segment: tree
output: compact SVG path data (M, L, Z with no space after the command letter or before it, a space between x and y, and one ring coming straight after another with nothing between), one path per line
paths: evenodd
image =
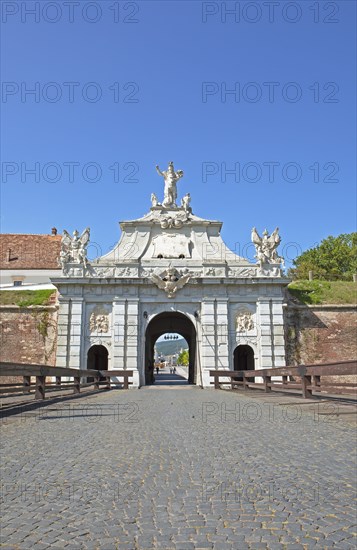
M323 240L319 245L304 252L293 261L294 267L289 270L288 275L295 279L308 279L310 269L313 273L314 278L325 280L352 280L354 273L357 273L357 232L348 234L342 234L336 237L330 236Z
M189 364L189 352L186 348L186 350L182 350L178 356L177 360L177 364L180 365L188 366Z

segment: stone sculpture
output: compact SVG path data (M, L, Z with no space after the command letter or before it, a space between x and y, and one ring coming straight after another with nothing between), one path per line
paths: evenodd
M182 170L179 170L175 172L173 162L170 160L167 171L161 171L158 165L156 167L157 173L164 178L165 185L164 190L164 199L161 205L166 208L177 207L176 203L177 195L177 183L179 179L183 177L184 174Z
M183 287L191 278L191 274L182 275L174 268L171 266L166 269L164 273L160 277L157 273L152 273L150 277L153 282L161 289L165 291L169 299L170 298L174 298L177 291Z
M108 315L100 314L98 314L94 312L93 311L90 317L90 332L106 333L108 332L109 326Z
M252 313L248 311L245 311L238 314L236 320L236 328L237 332L243 332L251 330L254 328L254 325L252 317Z
M181 205L185 211L185 212L190 213L192 212L192 210L190 206L191 200L191 198L190 193L187 193L181 200Z
M73 263L82 264L86 269L89 264L87 258L87 247L90 237L90 228L86 228L80 236L76 229L73 233L73 237L64 229L61 243L60 262L63 272L67 271L69 263Z
M251 237L256 249L256 258L262 269L264 264L279 264L283 262L283 258L279 257L276 250L279 245L281 241L281 237L279 235L279 227L276 228L270 236L265 228L265 230L262 237L259 236L255 227L253 227Z
M151 195L151 199L152 207L155 207L159 205L157 197L155 193L152 193Z

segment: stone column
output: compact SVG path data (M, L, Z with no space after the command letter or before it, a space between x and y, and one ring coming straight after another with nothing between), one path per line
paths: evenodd
M273 332L273 340L274 350L275 366L277 367L286 366L285 349L284 330L283 309L283 299L276 299L272 303Z
M81 351L85 334L83 323L83 303L84 301L82 297L76 297L71 299L71 311L69 316L70 326L69 353L69 367L74 368L86 368L86 365L81 365Z
M113 330L114 334L113 343L113 369L124 369L133 370L133 384L129 387L139 387L138 357L138 300L132 300L115 299L113 303Z
M274 362L272 346L272 340L273 336L271 328L271 315L270 300L265 298L259 298L257 302L257 324L259 328L258 333L259 356L260 360L260 364L255 366L258 368L270 368L274 366Z
M229 354L228 331L228 299L217 299L216 320L216 330L217 338L216 336L217 351L218 369L229 369Z
M125 300L115 298L113 302L113 307L112 311L113 319L113 336L112 340L113 344L113 356L112 369L124 369L124 345L125 323Z
M126 319L126 340L125 344L126 348L126 368L129 370L133 370L133 383L130 387L139 387L139 377L138 362L139 358L138 347L138 334L139 312L139 299L130 299L127 304Z
M200 346L202 377L202 384L205 388L210 386L210 381L209 370L215 369L217 365L216 333L215 318L215 304L213 299L204 299L201 306L201 313L200 317L201 323L201 334L202 334Z
M68 298L63 298L61 295L59 299L58 324L57 344L56 359L56 366L61 367L69 367L70 347L70 333L71 303Z

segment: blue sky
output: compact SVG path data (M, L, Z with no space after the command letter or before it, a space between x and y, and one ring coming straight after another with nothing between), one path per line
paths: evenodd
M266 2L242 2L158 1L121 2L75 2L71 7L65 2L2 2L2 126L1 231L12 233L48 233L54 225L61 231L91 227L91 238L105 254L119 238L118 221L140 217L150 209L150 192L163 196L163 183L154 170L157 163L163 170L170 159L186 174L179 184L179 196L191 192L193 212L201 217L223 220L222 238L239 253L247 249L253 225L259 232L279 226L283 241L280 249L288 259L327 236L355 231L356 197L355 153L356 149L355 76L356 3L352 1L324 2L276 2L274 6ZM224 13L235 6L236 14Z

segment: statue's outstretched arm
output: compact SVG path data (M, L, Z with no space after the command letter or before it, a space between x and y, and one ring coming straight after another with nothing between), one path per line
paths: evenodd
M156 169L157 173L161 176L164 176L163 172L160 171L162 170L160 170L158 165L156 165Z

